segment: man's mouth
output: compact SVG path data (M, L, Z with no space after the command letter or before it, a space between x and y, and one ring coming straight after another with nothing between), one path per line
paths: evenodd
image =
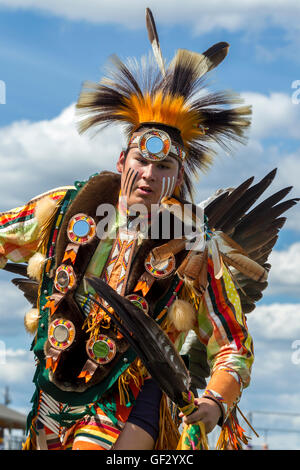
M153 192L151 188L147 186L141 186L136 189L144 194L149 194Z

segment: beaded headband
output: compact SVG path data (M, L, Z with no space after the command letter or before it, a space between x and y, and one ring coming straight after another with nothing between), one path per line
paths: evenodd
M155 162L164 160L168 155L173 156L178 159L181 163L185 160L186 154L184 150L179 146L173 144L170 137L167 132L161 130L155 129L148 129L142 135L134 136L129 140L128 148L135 144L137 145L143 157L147 160Z

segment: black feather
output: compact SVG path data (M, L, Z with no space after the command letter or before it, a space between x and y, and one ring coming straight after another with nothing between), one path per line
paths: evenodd
M18 278L14 278L11 282L15 285L23 292L24 296L28 302L32 304L33 307L36 307L38 298L39 287L39 283L33 280L29 279Z
M253 205L268 187L274 179L277 169L274 169L268 174L259 182L255 185L249 188L239 200L235 203L224 217L219 223L218 229L223 231L226 233L231 233L233 229L245 214L248 209Z
M6 271L11 272L11 273L21 275L28 278L27 269L27 265L22 264L18 263L13 263L9 262L11 263L7 263L3 269Z
M230 45L226 42L220 42L216 44L215 44L208 49L204 52L202 54L209 59L210 63L208 70L209 71L211 70L220 64L225 58L228 52L229 46Z
M157 323L148 315L146 315L130 301L116 293L111 287L97 277L91 276L85 278L95 290L99 296L113 308L115 314L111 314L108 310L104 308L141 359L149 372L162 390L168 395L170 399L181 408L187 404L183 399L182 393L188 393L190 386L190 378L189 373L182 359L174 347L172 343Z
M215 198L204 210L208 218L208 225L213 229L222 231L229 236L255 261L268 271L272 268L267 262L271 252L278 239L278 235L286 221L286 217L280 216L294 206L300 199L296 198L283 201L293 187L283 188L264 200L259 204L251 208L272 182L276 174L276 168L255 185L250 186L254 178L249 178L233 191L228 191ZM244 313L248 313L254 310L256 302L262 298L262 293L268 284L260 282L256 283L244 274L234 270L234 274Z
M152 12L150 9L151 8L146 8L146 25L148 33L149 40L151 44L155 41L158 45L159 43L159 39L158 35L157 30Z
M224 220L224 215L228 213L235 202L242 197L245 192L249 187L253 181L254 177L251 177L240 185L240 186L230 193L227 192L222 194L217 198L208 206L205 209L205 214L207 215L210 228L218 229L220 225L220 221Z

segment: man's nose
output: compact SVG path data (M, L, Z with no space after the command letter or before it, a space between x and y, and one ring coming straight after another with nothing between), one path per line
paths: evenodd
M147 180L155 180L155 165L154 165L151 163L150 163L144 167L143 170L142 177Z

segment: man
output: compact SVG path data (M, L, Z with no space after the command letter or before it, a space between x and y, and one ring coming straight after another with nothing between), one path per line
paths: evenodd
M133 169L139 173L127 199L128 208L135 204L142 204L150 212L152 206L159 203L162 192L162 183L164 178L175 179L175 183L174 187L180 187L183 180L183 165L175 158L170 156L161 162L157 162L149 161L142 156L137 146L130 145L126 157L124 151L120 156L117 165L117 170L122 174L121 183L121 193L123 193L124 183L129 170ZM142 449L153 449L155 442L147 432L132 423L132 418L129 417L123 432L114 446L115 450L130 449L137 449L140 444ZM217 403L207 398L202 398L195 401L199 406L198 411L193 414L184 420L187 424L199 421L203 422L207 431L210 432L218 422L221 417L221 410ZM140 131L134 133L132 140L136 137L140 136L144 133Z
M248 332L239 294L247 292L249 277L255 292L265 288L266 269L261 255L250 259L236 241L229 238L238 222L225 212L234 209L240 221L245 212L245 204L240 205L242 212L237 212L234 204L247 198L250 179L230 194L225 193L206 206L204 221L185 199L192 191L191 174L210 165L214 153L211 142L227 145L228 140L241 140L245 129L249 126L249 107L232 107L237 99L222 93L200 94L203 76L225 58L228 48L227 43L219 43L202 54L179 50L168 68L162 58L152 13L147 9L147 25L158 65L150 64L140 85L136 71L115 58L113 62L111 75L97 84L89 84L83 90L77 104L78 111L87 116L79 123L82 132L99 125L119 122L127 125L128 146L117 162L118 174L104 172L67 188L59 188L32 200L25 206L0 216L1 267L8 261L28 263L28 279L14 280L34 306L25 319L26 328L35 335L32 346L37 362L33 407L28 419L29 433L25 449L175 449L178 443L178 410L185 424L202 423L208 433L218 424L222 427L223 449L229 445L240 448L244 439L235 417L236 406L244 387L248 387L253 359L252 340ZM184 391L179 383L186 370L165 337L180 351L191 329L196 334L199 351L196 361L202 370L195 375L195 387L204 388L203 396L194 400L188 388ZM136 319L143 324L139 331L119 318L122 312L109 304L111 291L130 316L142 310ZM165 347L165 359L172 372L164 378L164 363L156 364L156 351L148 363L147 348L157 341L157 348ZM229 264L245 279L242 292L232 276ZM90 281L91 277L101 279L108 287L102 295ZM155 320L155 336L149 336L152 323L146 323L148 317ZM249 192L255 196L267 186L263 183ZM187 225L182 213L187 206L190 211ZM183 231L179 237L176 229L196 228L196 232ZM222 217L233 224L228 230ZM203 380L207 375L211 376L207 386ZM171 395L179 386L179 395ZM16 269L9 263L5 269ZM211 368L207 374L207 360Z
M45 268L46 261L43 257L41 262L45 271L44 276L38 276L34 267L35 255L30 257L38 247L37 243L39 239L38 234L42 233L41 228L43 224L41 214L43 207L40 207L40 200L35 200L27 207L20 210L16 218L21 219L24 212L29 213L29 206L36 206L35 217L27 221L33 225L27 232L31 235L22 246L23 250L27 249L27 255L22 256L25 262L29 256L29 274L39 279L41 292L45 295L39 297L41 317L33 347L35 353L39 361L36 378L36 383L38 392L34 408L33 424L31 428L31 441L30 446L41 448L62 447L58 442L59 433L65 432L66 434L63 438L63 448L83 449L88 448L108 448L114 441L107 438L106 431L112 432L114 428L111 421L105 416L106 426L103 430L103 423L104 417L100 416L101 408L96 408L96 416L101 417L91 425L90 413L85 419L83 414L82 419L73 423L73 414L76 415L78 399L75 395L80 395L77 390L82 390L82 399L89 402L89 398L85 398L85 393L88 394L89 389L84 390L84 386L81 382L85 382L80 378L75 380L75 384L68 384L67 375L71 376L70 372L67 373L67 366L73 368L79 358L75 354L70 364L67 356L63 359L64 348L57 365L55 354L58 349L53 349L54 354L51 359L51 347L47 346L51 335L52 346L59 346L54 343L49 329L48 335L44 324L48 319L48 324L56 317L61 321L62 313L65 317L70 304L75 308L73 297L69 299L69 303L64 305L61 299L56 310L51 303L57 300L55 296L59 295L59 279L57 274L55 278L50 266ZM121 154L116 167L121 174L121 195L128 192L128 171L133 170L135 174L134 184L130 188L130 193L127 199L128 209L142 204L149 213L152 206L159 203L162 195L166 192L162 189L166 180L174 180L174 187L180 187L183 179L183 167L177 158L170 156L163 162L153 162L145 159L134 145L129 145L128 152ZM136 414L137 406L133 408L133 412L128 416L130 408L125 409L125 413L119 415L120 420L114 423L116 431L113 436L108 437L115 439L119 437L114 445L114 449L153 449L159 433L159 409L161 398L161 393L155 383L148 377L144 382L140 396L139 414L143 410L142 416ZM222 403L218 404L216 400L206 397L194 400L198 406L198 411L183 420L187 423L196 422L200 420L205 424L207 433L211 431L219 421L223 421L222 410ZM95 273L94 266L98 269L104 252L108 258L112 251L111 244L108 250L104 251L105 244L113 243L113 240L104 239L97 247L89 264L86 269L86 273ZM86 192L97 177L99 181L96 187L105 191L107 185L110 192L110 199L113 191L116 195L119 191L113 189L112 180L116 180L116 176L104 174L91 178L90 182L86 183ZM48 208L51 209L51 200L59 201L61 210L56 210L55 214L62 212L63 202L68 194L74 190L66 191L62 189L50 194L50 199L46 202L48 196L40 198L42 203L49 204ZM138 268L138 275L131 272L128 277L128 284L130 284L130 274L138 281L143 269L143 255L140 253L136 260L136 266L131 265L131 271ZM151 394L151 403L148 403L148 410L152 405L152 413L147 418L147 410L143 409L144 403L143 399L145 384ZM80 284L75 292L75 298L81 307L84 303L82 297L89 294ZM158 285L165 281L157 281L156 291L158 295L153 298L146 296L149 305L155 306L158 298L162 296ZM50 250L54 246L50 235L48 242L48 250L46 254L46 260L52 260L54 251ZM173 338L186 335L185 329L181 332L169 326L168 329ZM67 242L64 256L60 255L60 259L67 261L67 254L73 250ZM74 199L75 209L71 212L81 212L82 206L79 201L76 208L76 202L81 192ZM80 369L85 370L81 359L81 365L70 380L80 376ZM67 404L73 405L69 413L59 413ZM63 229L56 221L52 221L52 225L59 228L58 232L62 237ZM251 363L251 347L248 348L245 362ZM70 316L77 331L77 318L73 311ZM94 207L101 207L101 194L97 193L99 200L94 202ZM150 243L161 243L161 240L145 240L142 244L146 245ZM27 328L32 330L30 315L25 320ZM52 297L48 286L53 284L53 277L56 282L56 290L52 288ZM60 426L55 425L51 413L55 414ZM8 248L9 236L7 232L3 237ZM127 420L122 433L120 433L121 422ZM133 133L133 138L140 136L143 132ZM142 384L140 382L133 393L137 393ZM235 328L242 328L234 318ZM70 226L71 217L64 213L64 218L68 218ZM56 246L60 249L61 242L58 238ZM58 260L56 273L62 265ZM10 249L6 248L6 254L9 259ZM92 319L92 313L90 312L86 319ZM228 344L228 349L233 351L234 347ZM236 389L240 392L240 384L236 384ZM45 431L44 443L40 442ZM57 328L62 328L64 323L60 323ZM60 339L57 331L56 331L56 340ZM251 369L247 364L243 369ZM112 275L109 282L113 285ZM94 189L90 197L96 194ZM87 385L91 385L91 380L88 380ZM18 242L22 244L21 235ZM117 398L116 403L122 407ZM92 326L90 322L89 327L92 332ZM47 217L50 213L46 209ZM100 437L100 428L103 432ZM37 428L38 434L34 435ZM113 181L115 186L120 187ZM99 392L100 398L103 393ZM81 314L81 325L83 323ZM95 322L97 328L99 323ZM151 223L148 217L147 222ZM248 345L251 346L251 339ZM67 392L70 386L71 391ZM247 336L247 341L251 338ZM112 393L111 389L116 387L107 390ZM98 388L95 386L90 389ZM47 312L46 318L44 312ZM87 403L88 407L92 405ZM231 355L227 354L227 358Z

